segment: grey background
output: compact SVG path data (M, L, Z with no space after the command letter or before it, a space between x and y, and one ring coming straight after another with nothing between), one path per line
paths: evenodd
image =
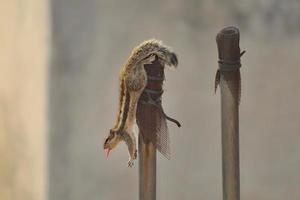
M157 199L222 199L220 128L220 94L214 95L214 78L217 67L217 52L215 38L218 31L225 26L232 25L238 26L241 31L241 49L247 51L242 60L242 97L240 109L240 137L241 199L254 199L277 200L286 199L295 200L300 198L300 148L299 144L300 134L299 54L300 50L300 2L296 0L282 1L269 0L217 1L201 0L133 1L125 0L121 1L91 0L81 1L51 0L52 41L51 62L49 70L49 183L48 200L138 199L138 165L131 169L126 167L127 155L124 143L113 151L109 159L105 158L102 148L103 141L114 122L116 116L118 99L118 80L119 72L134 46L146 39L157 38L172 46L179 58L179 68L175 71L166 70L165 92L163 98L165 111L182 122L182 129L169 124L171 139L172 159L168 161L158 154Z

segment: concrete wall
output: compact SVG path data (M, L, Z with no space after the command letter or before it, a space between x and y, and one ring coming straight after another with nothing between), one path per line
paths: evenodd
M49 35L48 10L47 0L29 0L25 1L11 0L0 0L0 14L0 42L1 46L0 51L0 152L0 200L15 200L19 199L28 200L41 200L45 199L46 185L46 163L47 159L46 154L46 98L47 67L48 63L49 41Z

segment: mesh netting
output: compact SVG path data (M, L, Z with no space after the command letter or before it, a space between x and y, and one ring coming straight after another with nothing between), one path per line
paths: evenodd
M146 89L149 92L144 91L140 98L139 104L138 104L136 116L137 116L137 124L139 128L139 137L142 137L143 141L146 143L150 142L153 143L157 150L169 160L171 155L170 150L170 143L168 129L166 120L166 116L164 115L163 110L161 106L161 96L163 92L162 87L163 82L164 78L164 67L158 59L150 65L145 65L145 69L147 72L148 77L148 81Z
M142 137L143 141L146 143L150 142L154 144L158 151L168 159L170 159L171 154L170 151L170 146L168 128L167 124L166 119L162 113L160 108L153 105L145 104L141 104L141 102L138 106L137 113L137 124L139 128L139 136Z

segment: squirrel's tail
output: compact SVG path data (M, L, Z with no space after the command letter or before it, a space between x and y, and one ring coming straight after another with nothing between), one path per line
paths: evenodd
M172 66L176 68L178 66L178 62L177 55L173 52L171 51L169 47L163 46L162 46L158 49L157 53L153 53L155 54L161 59L169 66Z
M157 56L163 61L164 61L166 65L170 66L177 67L178 63L177 55L172 51L170 47L166 46L160 41L155 39L153 39L145 41L135 48L134 49L128 61L130 65L130 63L134 64L145 59L146 59L153 54Z

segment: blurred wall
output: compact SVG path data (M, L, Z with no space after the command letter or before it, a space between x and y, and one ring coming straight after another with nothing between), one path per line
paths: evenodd
M300 166L300 149L298 143L300 136L300 107L298 103L300 99L298 89L300 85L299 72L299 51L300 45L299 28L300 20L298 0L279 1L275 0L233 0L229 1L191 0L142 1L132 0L117 1L109 0L52 0L51 8L52 18L52 59L50 73L50 93L49 190L49 200L118 199L130 200L138 198L138 189L137 164L132 170L126 167L127 155L125 145L121 144L112 153L109 159L105 158L102 148L103 141L114 122L117 110L118 96L118 78L120 69L134 46L147 38L159 38L172 47L179 57L179 66L177 71L166 70L165 92L163 98L163 105L166 113L180 120L183 125L180 129L170 124L172 160L168 161L158 154L157 199L222 199L220 122L220 96L213 93L215 72L217 68L217 52L215 40L216 33L225 26L236 25L241 29L241 50L246 49L247 53L242 57L242 99L240 109L241 175L241 199L254 199L277 200L288 198L295 200L299 199L300 177L298 170Z
M47 0L29 0L25 1L13 0L0 0L0 14L0 42L1 46L0 53L0 154L0 200L15 200L19 199L28 200L45 200L46 184L46 137L46 88L49 45L49 41L48 4Z
M213 95L214 79L217 66L215 36L223 26L236 25L241 29L241 49L248 50L242 59L242 98L240 110L241 199L279 200L283 199L298 200L300 196L300 150L299 146L300 134L299 78L300 26L300 2L296 0L229 0L168 0L164 1L112 0L26 0L0 0L0 42L1 46L0 61L0 200L38 199L61 200L138 199L137 161L134 169L126 168L127 155L126 148L122 143L107 160L102 151L103 141L115 120L118 98L118 77L120 69L134 46L147 38L159 38L172 47L179 57L179 67L177 71L166 70L165 92L163 98L163 105L166 112L182 122L183 127L179 129L170 124L172 160L168 161L158 154L157 195L159 199L218 199L222 197L219 95Z

